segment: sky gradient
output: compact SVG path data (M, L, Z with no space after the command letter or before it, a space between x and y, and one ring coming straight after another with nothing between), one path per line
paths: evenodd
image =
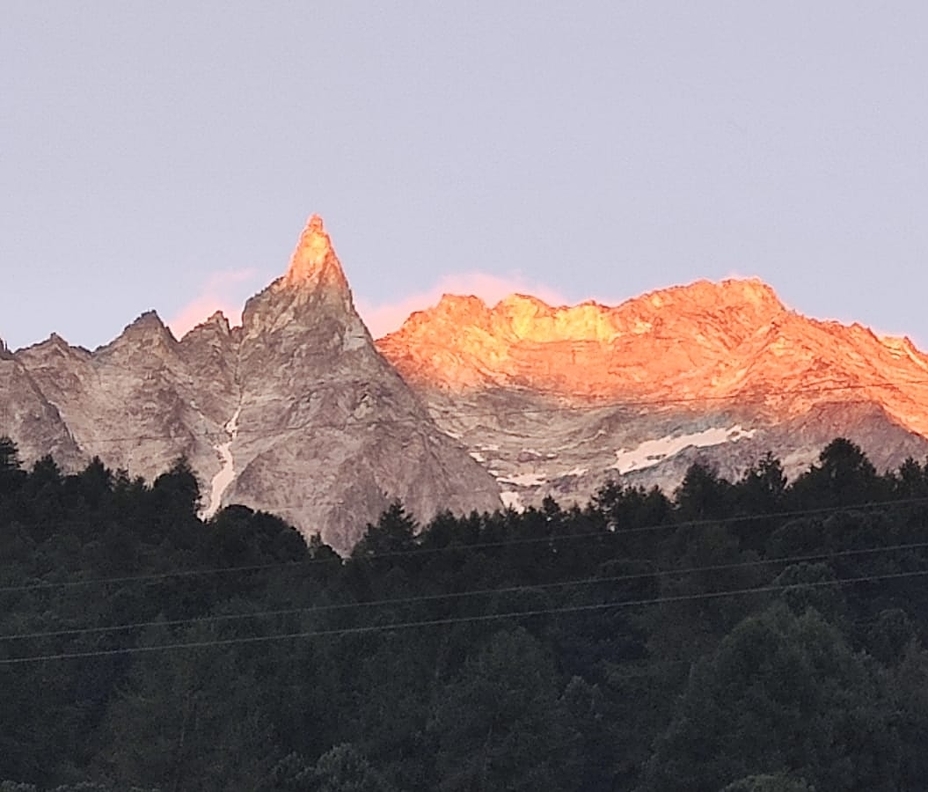
M493 300L514 289L569 303L591 298L612 304L654 288L733 275L758 276L773 286L787 305L811 316L860 322L928 345L928 6L922 2L633 2L303 3L53 2L8 0L0 29L0 334L15 349L56 333L89 349L113 339L135 316L152 307L179 328L223 305L232 311L284 270L308 215L323 215L362 312L377 332L446 291L475 292Z

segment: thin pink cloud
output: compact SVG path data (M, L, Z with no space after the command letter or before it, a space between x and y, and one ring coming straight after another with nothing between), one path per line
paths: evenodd
M233 326L240 324L244 302L251 293L250 286L259 274L255 269L246 269L233 271L219 271L210 274L197 296L178 310L167 322L175 337L179 338L204 321L217 311L221 311Z
M479 297L491 307L505 297L515 293L529 294L553 305L563 305L567 301L554 290L539 284L529 282L519 275L498 276L477 271L445 276L429 290L410 295L395 302L378 304L361 297L356 301L359 312L374 338L379 338L398 329L411 313L436 305L443 294L471 295Z

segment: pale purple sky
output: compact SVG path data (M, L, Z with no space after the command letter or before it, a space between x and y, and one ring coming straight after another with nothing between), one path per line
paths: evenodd
M56 2L5 0L0 18L0 333L13 349L41 340L53 331L90 348L113 338L142 311L154 307L166 321L224 304L235 307L283 271L308 214L322 213L364 314L382 324L404 307L423 307L442 289L498 295L510 287L572 302L588 298L614 303L652 288L735 274L761 276L789 305L813 316L856 321L928 342L928 3L831 0L620 2L406 2L402 3Z

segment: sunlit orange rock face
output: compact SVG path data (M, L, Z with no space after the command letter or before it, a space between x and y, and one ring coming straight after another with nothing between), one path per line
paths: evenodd
M340 291L348 289L347 281L328 234L325 230L322 218L318 215L312 215L302 233L292 256L288 270L282 282L288 287L305 290L310 286L334 287Z
M810 320L786 309L769 287L757 280L706 281L654 292L613 307L592 303L556 308L531 297L514 295L491 307L474 297L445 296L435 308L413 314L400 330L375 343L354 307L351 291L322 220L313 215L300 236L286 272L246 302L239 327L218 313L177 340L153 311L140 316L115 340L91 353L57 337L13 353L0 342L0 435L12 436L28 465L49 451L70 471L98 455L108 466L153 479L183 454L200 481L206 516L230 502L272 511L346 552L395 496L423 520L443 509L459 512L540 506L546 497L585 505L608 480L673 491L694 462L710 464L730 480L739 477L768 452L777 456L789 477L801 474L836 435L858 442L879 470L897 468L907 457L928 457L928 359L906 339L879 338L862 326Z
M412 314L401 329L377 341L379 349L417 389L451 395L501 389L527 390L580 404L644 402L702 408L752 404L758 415L779 419L802 414L821 401L879 404L894 421L917 434L928 437L928 358L906 338L880 338L863 326L808 319L786 308L769 286L756 279L696 283L653 292L612 307L590 302L571 307L552 307L533 297L513 295L491 308L475 297L444 296L436 307Z

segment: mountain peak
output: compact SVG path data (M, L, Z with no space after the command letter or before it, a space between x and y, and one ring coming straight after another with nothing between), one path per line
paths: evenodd
M285 279L286 285L297 286L307 283L333 282L343 287L347 287L347 282L321 217L314 213L308 220L292 257Z
M157 312L153 310L148 310L139 315L134 321L125 327L122 334L107 346L112 346L121 342L136 343L143 341L149 341L157 343L175 344L176 340L171 332L161 319Z
M662 383L690 377L697 360L711 370L705 379L721 383L717 370L737 370L735 349L745 356L742 368L747 372L763 348L757 334L792 315L768 285L756 278L712 282L705 280L655 291L610 307L590 300L578 305L553 307L535 297L515 294L500 301L492 309L472 312L464 311L464 297L453 302L445 297L438 308L417 314L397 331L377 342L380 349L408 380L427 387L463 392L489 382L495 387L504 381L539 391L576 397L617 398L631 391L644 395L649 383ZM715 398L715 383L700 390Z
M147 310L138 316L126 329L133 328L142 328L148 330L161 331L167 329L156 310ZM53 333L52 336L57 336L57 333Z

